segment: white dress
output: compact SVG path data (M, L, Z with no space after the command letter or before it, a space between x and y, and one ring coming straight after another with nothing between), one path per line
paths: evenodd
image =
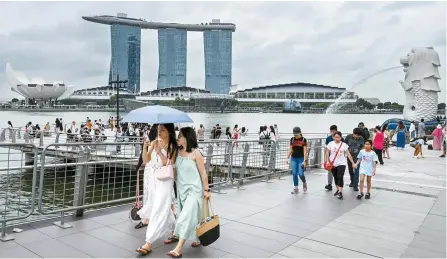
M173 187L174 181L173 179L169 180L161 181L156 178L154 172L155 168L162 166L162 161L154 150L151 154L151 162L145 167L144 178L144 193L147 193L147 198L143 197L144 206L138 213L141 218L149 218L149 223L146 234L146 242L152 244L160 239L169 237L175 226L175 218L171 208L174 197L174 192ZM163 153L166 157L166 151L162 150Z

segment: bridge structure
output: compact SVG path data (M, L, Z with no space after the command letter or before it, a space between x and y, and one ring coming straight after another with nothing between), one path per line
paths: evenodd
M339 200L323 187L327 182L327 172L318 164L311 164L305 172L308 189L307 193L290 194L293 184L284 154L288 151L286 141L259 144L258 140L238 141L239 145L233 139L201 143L206 161L206 168L211 184L213 209L220 217L220 238L208 247L191 248L187 242L183 252L185 257L204 258L320 258L411 257L446 258L446 160L439 157L439 151L427 150L424 146L425 159L412 159L412 148L407 147L403 150L391 150L392 159L386 160L383 166L378 165L377 174L373 179L371 200L356 200L356 193L349 186L349 174L345 174L344 200ZM101 145L118 146L130 146L136 143L60 143L47 145L40 151L36 144L2 142L0 146L0 241L0 257L40 257L44 258L63 257L138 257L134 250L143 244L146 229L135 229L136 222L129 220L130 204L135 200L137 183L142 190L143 171L135 168L136 158L132 152L123 152L123 158L101 159L92 159ZM155 243L151 257L164 258L173 245L166 245L160 240ZM310 150L313 154L312 161L321 155L321 145L311 145ZM64 153L74 148L78 151L77 156L66 161ZM23 151L25 147L34 154L32 163L27 163ZM51 145L58 146L59 154L48 153ZM206 149L211 143L213 148L211 153ZM137 182L137 173L141 176Z

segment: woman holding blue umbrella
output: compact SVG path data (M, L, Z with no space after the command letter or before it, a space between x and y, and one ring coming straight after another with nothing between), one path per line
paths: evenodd
M156 177L156 171L167 165L174 165L177 155L177 142L175 132L174 124L170 123L168 124L160 124L158 127L158 139L150 143L146 138L143 148L143 159L145 163L152 167L153 173L149 182L153 197L154 202L150 210L149 223L146 234L146 243L135 251L142 255L146 255L152 251L152 244L161 238L169 236L165 243L168 244L179 241L173 234L175 223L175 217L171 207L174 197L174 178L165 178L161 180Z

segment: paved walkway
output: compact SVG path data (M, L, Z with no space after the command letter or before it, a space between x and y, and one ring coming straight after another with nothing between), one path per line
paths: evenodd
M386 160L384 166L379 166L378 174L373 180L372 200L355 200L356 195L351 188L346 187L343 201L337 199L323 188L326 180L326 174L321 171L311 171L307 173L309 189L307 194L290 195L291 179L280 180L274 179L271 183L257 182L245 185L245 190L228 189L226 194L214 194L212 199L215 211L221 216L221 238L209 247L191 248L188 242L184 250L184 257L218 258L287 257L338 257L342 258L375 257L446 257L446 160L438 157L440 152L427 151L425 159L411 159L411 147L403 151L392 150L392 160ZM71 223L75 227L63 230L47 222L43 222L20 226L24 231L15 235L16 239L8 242L0 242L0 257L137 257L134 250L144 242L145 229L135 230L128 218L128 205L90 214ZM149 258L164 257L173 246L158 242ZM346 176L346 184L350 181Z

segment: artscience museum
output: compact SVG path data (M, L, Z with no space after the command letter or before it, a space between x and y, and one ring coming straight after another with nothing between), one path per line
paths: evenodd
M71 95L74 90L73 86L68 86L61 82L54 82L50 83L41 78L34 78L29 80L23 72L15 71L9 63L6 66L6 74L11 90L21 95L26 98L31 99L42 101L55 100L60 100L65 98Z

